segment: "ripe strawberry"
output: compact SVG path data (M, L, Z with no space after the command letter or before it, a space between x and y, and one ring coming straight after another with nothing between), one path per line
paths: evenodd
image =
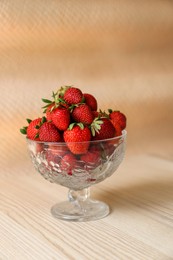
M53 123L49 122L44 122L41 126L39 130L39 135L40 141L49 142L60 142L61 140L61 136L58 130Z
M47 150L45 154L46 159L48 163L48 165L53 167L55 164L59 164L59 163L61 159L60 157L55 154L50 150Z
M101 118L102 117L109 118L108 114L104 111L100 110L98 111L92 111L94 118L98 118L96 117Z
M85 168L89 169L87 170L92 170L98 166L100 162L101 158L100 157L100 152L98 151L89 151L85 154L81 155L80 159L85 163Z
M73 87L71 87L67 89L64 94L64 99L69 105L81 103L83 98L83 94L81 90L77 88Z
M121 124L117 123L117 121L113 119L109 121L113 122L112 123L115 129L115 136L118 136L122 135L122 130L120 125Z
M68 109L61 107L59 107L55 109L51 112L51 117L52 121L57 128L61 131L63 131L67 129L70 123L70 113Z
M52 107L56 104L54 102L50 104L47 108L45 112L46 112L46 115L47 121L51 121L52 120L51 113L52 115L51 111Z
M36 153L42 153L40 152L44 151L44 144L40 143L36 143Z
M65 144L64 146L62 142L62 145L55 145L51 144L49 145L47 150L46 153L46 158L49 164L49 165L58 164L59 164L63 156L68 152L68 149Z
M61 142L61 144L49 144L48 149L50 151L54 154L55 154L62 157L64 155L69 151L65 143L66 142Z
M101 140L105 139L112 138L115 136L115 129L113 125L109 119L107 118L102 118L99 120L94 120L92 125L91 126L92 133L93 135L92 140ZM98 122L98 126L97 124Z
M92 111L96 111L97 109L97 102L96 98L92 95L87 93L85 93L83 94L85 99L85 103L90 107Z
M61 170L67 172L68 175L72 175L72 171L74 168L76 163L76 159L74 155L70 153L67 153L66 156L65 154L61 160L60 165Z
M46 105L42 107L44 109L43 113L46 113L47 120L50 121L51 121L51 114L52 110L58 107L60 107L60 106L68 109L69 108L68 104L65 103L64 99L60 97L60 93L57 91L55 94L53 91L52 98L53 96L53 101L51 100L46 99L42 98L42 101L47 104Z
M38 133L39 130L38 129L41 123L42 119L43 118L38 118L36 119L32 121L31 120L28 126L26 131L27 135L28 138L32 140L37 140L37 141L39 140Z
M72 118L73 118L75 122L79 122L80 124L80 122L84 124L91 124L93 120L94 119L93 114L89 106L85 104L82 104L74 108L73 112L72 113Z
M97 111L92 111L92 112L94 119L98 117L99 117L99 112Z
M114 121L114 124L117 123L120 125L121 129L122 130L126 128L126 116L122 113L119 111L113 111L110 109L108 110L110 114L109 113L109 118Z
M83 154L87 152L90 142L89 142L91 139L91 134L90 129L86 126L81 125L83 124L77 125L75 125L71 124L69 130L68 128L65 132L64 130L64 139L67 144L68 147L72 153L77 154Z

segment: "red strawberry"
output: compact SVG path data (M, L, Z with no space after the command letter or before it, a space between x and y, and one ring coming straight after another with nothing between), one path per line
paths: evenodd
M53 92L52 98L53 96L53 101L51 100L46 99L42 98L42 101L47 104L41 108L45 109L44 110L43 113L46 113L47 120L50 121L51 121L52 110L56 108L60 107L60 106L68 109L69 105L65 103L64 98L63 100L63 95L61 99L60 94L58 91L55 93Z
M72 118L73 118L75 122L79 122L80 124L80 122L84 124L91 124L93 120L94 119L93 114L89 106L85 104L82 104L74 108L73 112L72 113Z
M81 103L83 98L83 94L81 90L77 88L73 87L71 87L67 89L64 94L64 99L69 105Z
M52 153L62 157L64 155L69 151L65 143L66 142L61 142L63 143L56 145L58 144L49 144L48 150L52 152Z
M86 164L85 167L89 169L93 169L97 167L99 165L100 159L100 152L98 151L89 151L85 154L81 155L80 159Z
M62 145L57 144L59 145L50 144L46 152L46 158L50 166L51 165L53 164L51 163L59 164L61 160L64 155L68 152L68 150L67 146L62 144Z
M112 123L115 129L115 136L119 136L122 135L122 130L120 124L115 120L114 119L110 120Z
M48 150L47 149L45 156L47 161L49 165L50 166L54 166L54 164L59 164L59 163L61 159L58 155L54 154L52 151Z
M99 117L99 112L97 111L92 111L93 117L95 118Z
M58 130L53 123L49 122L46 122L42 124L39 130L39 135L40 141L49 142L60 142L61 140L61 136Z
M93 95L86 93L84 93L85 103L90 107L92 111L96 111L97 109L97 101Z
M92 133L94 135L92 139L93 140L101 140L105 139L112 138L115 136L115 129L113 125L109 119L107 118L102 118L99 120L95 120L93 121L93 125L91 125ZM98 123L99 125L96 124Z
M104 111L100 110L98 111L92 111L94 118L98 118L96 117L101 118L102 117L109 118L108 114Z
M51 108L56 104L54 102L52 103L47 107L46 111L46 115L47 121L51 121L52 120L51 116L52 112L51 114Z
M70 153L69 153L65 155L64 155L62 159L61 160L60 164L61 170L67 172L67 174L72 175L72 171L75 166L76 162L76 159L74 155Z
M117 140L116 139L112 139L114 140L110 140L109 142L103 142L102 147L103 148L102 153L102 157L103 161L107 161L108 157L110 157L114 152L116 148L117 142Z
M44 144L40 143L36 143L36 153L42 153L40 152L44 151Z
M28 126L26 131L27 135L28 138L32 140L39 140L38 133L39 130L38 129L41 123L42 119L43 118L38 118L36 119L32 121L31 120Z
M52 121L57 128L61 131L63 131L67 129L70 123L70 113L68 109L61 107L59 107L55 109L51 112L51 117Z
M64 139L67 144L68 147L72 153L77 154L83 154L87 152L90 142L89 142L91 139L91 134L90 129L86 126L82 126L76 125L72 127L71 127L65 131L64 132Z
M113 111L110 109L108 110L110 114L109 113L109 118L112 120L120 125L121 129L122 130L126 128L126 116L122 113L119 111Z

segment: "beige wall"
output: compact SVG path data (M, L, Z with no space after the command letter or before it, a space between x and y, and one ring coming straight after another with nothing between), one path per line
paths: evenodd
M157 0L145 1L133 0L116 1L110 0L104 1L84 1L80 0L60 1L36 0L38 1L6 0L0 2L0 80L1 100L0 104L1 114L0 131L2 160L16 163L16 156L24 157L25 141L19 132L19 128L24 125L26 117L33 118L41 114L41 97L50 97L51 91L64 84L73 84L79 87L85 92L91 92L97 97L101 108L113 108L122 110L128 116L128 149L138 152L147 152L166 157L168 148L172 152L173 111L173 2L168 0L162 1Z

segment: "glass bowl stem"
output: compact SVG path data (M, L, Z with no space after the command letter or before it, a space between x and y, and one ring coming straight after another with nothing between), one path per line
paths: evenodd
M57 218L70 221L87 221L100 219L108 215L110 211L109 207L106 203L99 201L90 199L90 188L84 188L86 189L79 190L75 190L69 189L68 194L68 201L63 202L55 204L51 209L51 212L54 217Z

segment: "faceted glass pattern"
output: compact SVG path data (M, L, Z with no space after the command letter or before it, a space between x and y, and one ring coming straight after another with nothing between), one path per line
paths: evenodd
M39 173L47 180L53 183L56 183L69 188L69 194L75 194L75 196L69 196L69 201L64 205L66 209L66 213L64 213L62 202L61 216L55 216L58 218L69 220L82 221L101 218L104 214L98 216L94 215L86 217L81 214L81 204L83 208L87 205L92 204L87 188L102 181L113 174L117 169L124 158L126 141L126 131L124 130L121 136L109 139L98 141L92 141L88 143L89 148L87 154L76 155L70 152L69 148L73 145L77 145L79 146L86 145L86 142L75 143L64 143L66 142L56 143L35 141L27 139L29 152L34 166ZM98 209L106 207L107 214L109 213L108 206L101 202L97 202L103 204L99 207L97 204ZM68 202L70 205L71 213L68 213ZM93 210L93 205L87 214ZM73 206L75 206L75 210L71 210ZM94 205L96 206L96 201L94 201ZM85 215L83 210L83 214Z

